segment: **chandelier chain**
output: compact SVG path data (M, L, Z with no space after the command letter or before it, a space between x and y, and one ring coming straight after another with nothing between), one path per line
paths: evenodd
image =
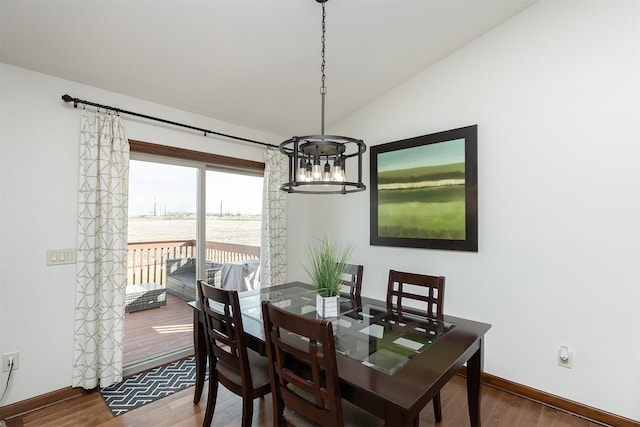
M322 61L321 66L321 70L322 76L321 80L322 84L321 89L322 93L326 93L325 80L325 35L326 29L325 22L326 18L325 5L326 4L322 3L322 30L321 43L322 47L321 54Z

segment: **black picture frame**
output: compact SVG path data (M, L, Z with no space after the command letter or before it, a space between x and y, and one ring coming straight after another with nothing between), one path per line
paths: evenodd
M439 249L478 252L477 149L477 124L459 128L387 143L370 147L370 245Z

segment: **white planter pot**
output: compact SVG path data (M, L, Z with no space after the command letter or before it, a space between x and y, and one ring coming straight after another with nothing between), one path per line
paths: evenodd
M339 313L339 296L329 297L321 297L320 295L316 295L316 311L319 316L323 318L333 317L337 317Z

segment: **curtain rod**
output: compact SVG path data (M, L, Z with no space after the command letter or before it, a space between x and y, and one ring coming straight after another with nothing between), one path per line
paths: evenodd
M167 120L147 115L129 111L118 108L91 102L77 98L72 97L65 93L61 98L65 103L73 102L76 109L78 104L80 104L92 106L121 113L139 117L189 129L203 132L205 137L208 134L212 134L228 138L265 146L278 148L279 146L263 142L249 139L226 134L193 126Z

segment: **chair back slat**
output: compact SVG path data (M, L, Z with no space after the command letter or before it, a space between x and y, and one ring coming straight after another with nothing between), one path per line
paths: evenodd
M403 313L408 313L427 316L438 319L443 319L444 315L443 302L444 304L444 292L445 278L442 276L434 276L390 270L389 275L386 304L388 312L397 314L401 320ZM425 303L424 308L408 306L404 303L407 300L419 301Z
M363 266L359 265L347 264L345 267L342 283L343 283L344 289L348 292L344 292L345 296L348 296L352 298L360 297L361 291L363 270Z

